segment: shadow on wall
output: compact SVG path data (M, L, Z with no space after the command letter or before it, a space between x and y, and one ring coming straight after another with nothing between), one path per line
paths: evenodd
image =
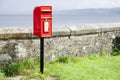
M113 51L112 55L117 56L115 55L120 55L120 37L116 37L113 41L114 46L113 47Z

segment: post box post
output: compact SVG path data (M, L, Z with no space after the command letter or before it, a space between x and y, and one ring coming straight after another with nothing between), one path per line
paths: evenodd
M40 41L40 71L43 75L44 71L44 38L41 38Z
M34 35L38 36L40 39L40 71L43 75L44 71L44 38L48 37L52 37L52 6L38 6L34 8L33 15L33 20L34 32L33 30Z

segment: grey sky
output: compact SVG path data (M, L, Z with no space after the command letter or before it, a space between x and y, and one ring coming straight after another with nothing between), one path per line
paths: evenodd
M58 10L73 9L77 9L92 8L107 8L120 7L120 0L0 0L0 14L26 14L30 13L31 14L33 10L34 7L40 5L51 5L53 6L53 10Z

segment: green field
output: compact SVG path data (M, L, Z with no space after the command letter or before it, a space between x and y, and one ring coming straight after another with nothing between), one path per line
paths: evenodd
M62 57L52 62L48 63L45 64L45 69L44 74L40 74L39 71L39 59L25 61L15 65L16 66L12 65L6 68L2 68L0 75L0 80L2 79L3 80L7 78L5 77L8 76L14 76L19 75L23 76L22 79L23 80L35 79L38 80L120 80L120 56L104 56L100 57L97 55L93 55L91 56L86 57L74 58ZM6 71L8 71L7 73L3 73ZM7 75L5 76L3 75Z

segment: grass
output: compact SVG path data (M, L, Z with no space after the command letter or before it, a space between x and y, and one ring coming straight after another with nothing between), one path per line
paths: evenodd
M120 80L120 64L119 62L120 56L110 57L111 56L107 57L109 56L104 57L106 56L102 57L97 57L89 56L91 57L87 57L81 58L71 59L71 62L67 63L68 64L55 63L51 65L50 69L51 75L53 75L59 77L60 80Z
M35 65L37 65L39 61L38 62L38 58L36 59L31 59L20 62L7 65L5 65L1 67L1 71L7 76L13 76L21 74L23 72L24 72L29 69L35 69Z
M21 79L24 80L28 80L34 78L32 79L38 78L36 79L47 80L45 79L50 80L120 80L120 56L104 56L100 57L97 55L91 55L91 56L79 58L76 58L62 57L54 61L49 63L45 63L45 67L44 74L40 74L39 71L39 59L32 60L25 62L27 61L20 63L19 67L16 68L21 69L17 72L19 73L16 73L12 76L19 75L23 75L25 76ZM2 80L6 79L4 75L5 73L3 69L2 72L0 74L0 80ZM28 65L26 68L26 64ZM51 77L53 79L50 79ZM49 76L50 78L48 78ZM2 78L4 79L1 79Z
M4 74L0 72L0 80L6 80Z

